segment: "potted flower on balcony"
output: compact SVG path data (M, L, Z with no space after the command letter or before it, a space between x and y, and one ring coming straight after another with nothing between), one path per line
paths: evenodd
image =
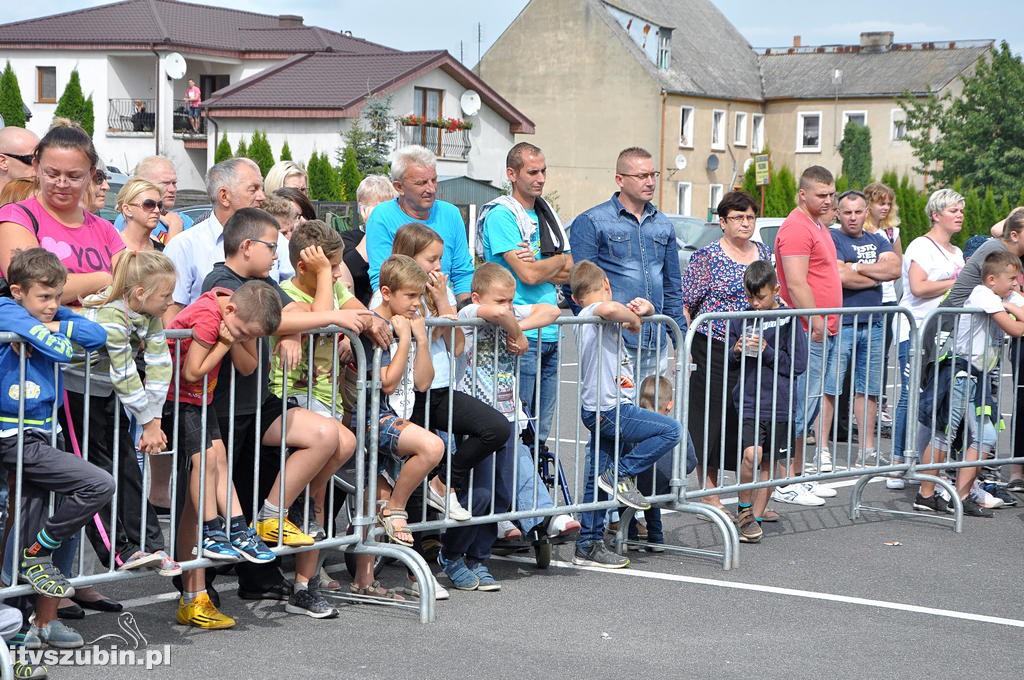
M423 126L427 124L426 116L414 114L409 114L399 118L400 124L404 126Z
M427 119L424 115L414 114L409 114L399 117L398 122L404 126L438 128L448 132L452 132L460 130L468 130L472 129L472 123L455 118L447 117L449 118L440 117L436 119Z

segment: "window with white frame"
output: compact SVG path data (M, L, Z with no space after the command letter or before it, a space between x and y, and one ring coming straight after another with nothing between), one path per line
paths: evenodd
M797 127L796 152L821 152L821 128L822 116L821 112L798 112Z
M657 58L657 67L661 70L668 70L671 64L671 29L661 28L659 32L659 36Z
M709 190L709 210L710 214L714 214L723 197L723 185L719 184L711 184Z
M734 146L746 146L747 140L747 122L748 114L745 112L736 112L734 120Z
M692 183L688 182L678 182L677 189L677 213L681 215L690 216L692 207Z
M680 106L680 128L679 147L693 147L693 132L694 108L689 106Z
M843 111L843 128L845 129L847 123L852 122L863 127L867 125L867 111Z
M714 110L712 118L711 145L712 149L724 150L725 146L726 123L725 110Z
M901 108L895 108L891 110L891 135L890 137L892 141L900 141L905 139L907 131L906 128L906 112Z
M752 152L759 153L763 151L765 147L764 130L764 115L755 113L752 117L752 124L751 147Z

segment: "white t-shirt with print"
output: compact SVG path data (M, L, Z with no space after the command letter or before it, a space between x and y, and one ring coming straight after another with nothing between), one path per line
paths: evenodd
M507 349L507 331L491 323L485 326L464 328L465 340L464 351L458 360L457 377L457 389L478 399L503 414L511 423L516 420L519 402L515 371L516 363L515 357ZM469 304L459 312L459 319L478 319L479 304ZM519 322L532 312L533 305L513 305L513 313Z

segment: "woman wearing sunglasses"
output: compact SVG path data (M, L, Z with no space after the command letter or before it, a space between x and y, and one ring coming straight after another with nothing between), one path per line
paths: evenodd
M16 250L40 246L54 253L67 268L69 274L61 299L62 304L77 305L80 298L98 292L111 284L113 264L124 249L124 244L112 224L83 209L83 196L90 196L98 158L90 136L77 124L60 118L38 144L33 155L33 166L39 189L34 196L22 202L0 207L0 273L5 273Z
M159 186L145 179L135 177L126 182L117 196L117 210L124 218L124 227L121 233L121 237L127 249L133 251L154 250L163 251L165 245L151 236L160 218L163 193Z
M105 206L107 194L110 188L109 177L101 160L93 174L91 183L87 191L83 192L81 203L83 210L99 215L99 213Z

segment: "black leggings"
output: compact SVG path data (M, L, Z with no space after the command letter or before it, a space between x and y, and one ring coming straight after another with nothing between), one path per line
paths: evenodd
M451 434L462 436L455 455L451 457L451 486L457 490L465 490L470 470L504 446L510 436L511 424L505 416L479 400L459 391L446 387L433 389L426 393L416 392L413 411L410 420L430 430L447 431L451 413Z

